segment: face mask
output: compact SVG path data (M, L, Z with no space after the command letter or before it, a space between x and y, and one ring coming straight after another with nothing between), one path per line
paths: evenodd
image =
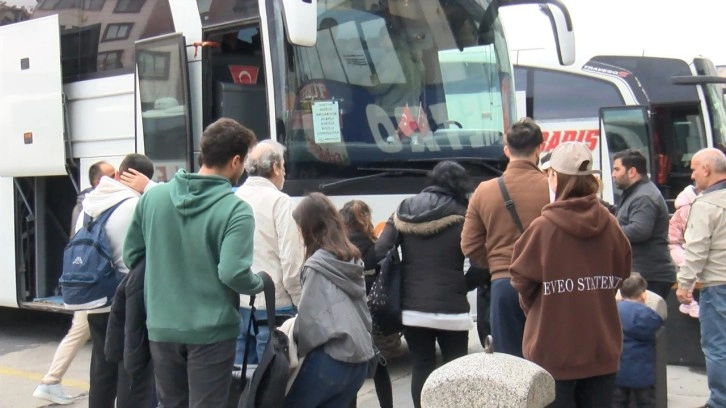
M555 202L556 196L556 192L554 191L549 183L550 182L548 182L550 197L550 201L551 203Z

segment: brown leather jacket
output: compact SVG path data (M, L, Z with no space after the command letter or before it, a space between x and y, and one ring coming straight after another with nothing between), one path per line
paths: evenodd
M480 183L469 202L461 238L461 246L463 253L479 266L488 266L493 280L510 277L509 272L514 244L520 235L509 212L506 208L496 178ZM541 215L542 208L549 203L549 189L546 176L531 162L518 160L510 162L503 176L503 180L525 230L533 220Z

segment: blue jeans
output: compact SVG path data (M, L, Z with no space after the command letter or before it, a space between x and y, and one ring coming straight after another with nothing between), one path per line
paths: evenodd
M240 308L241 319L240 322L240 334L237 340L237 346L235 360L235 365L242 365L243 361L244 352L247 342L251 342L248 352L248 364L258 364L263 354L266 345L269 340L269 327L265 322L258 325L258 333L256 337L248 333L248 327L251 309L249 308ZM275 309L277 315L294 315L296 312L293 306L289 306ZM258 310L254 313L258 322L267 319L267 315L266 310Z
M519 295L511 285L509 278L492 280L491 284L490 301L490 325L494 351L516 356L522 358L522 343L525 320L525 316L521 308L519 301Z
M719 285L701 289L699 318L701 331L701 344L705 357L710 397L708 403L708 407L726 407L726 285Z
M348 407L356 396L366 377L368 369L368 363L346 363L333 359L324 352L323 347L318 347L307 354L291 388L285 399L284 408L339 408Z

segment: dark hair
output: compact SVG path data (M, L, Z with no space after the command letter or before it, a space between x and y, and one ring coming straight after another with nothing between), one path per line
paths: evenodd
M543 136L540 127L530 118L522 118L511 126L506 135L505 142L513 156L522 157L531 155L543 142Z
M104 161L99 161L90 166L88 174L89 183L93 186L95 186L103 175L101 170L102 165L110 165Z
M293 212L293 217L300 229L306 249L306 258L310 257L319 249L323 249L331 253L339 259L345 261L360 259L361 255L356 246L351 243L346 234L346 230L341 216L329 198L322 193L314 192L305 197L297 206Z
M472 192L473 188L473 183L465 168L456 162L452 161L442 161L436 165L428 175L431 184L446 190L454 196L457 201L465 205L468 203L468 194Z
M204 166L212 168L218 168L224 166L233 158L238 155L244 160L248 152L257 142L255 134L249 129L243 126L233 119L225 118L221 118L208 126L204 131L201 139L200 148L201 152L200 157L200 161Z
M625 299L635 299L644 293L647 289L647 282L638 272L633 272L623 283L623 285L620 290L621 296Z
M363 233L368 239L375 241L376 237L371 219L371 211L369 206L364 201L358 200L351 200L344 205L340 212L348 232L359 231Z
M647 175L647 161L643 154L637 150L633 149L629 149L618 152L614 156L613 161L620 159L622 164L627 171L631 168L635 168L638 173L643 176Z
M153 178L154 172L154 167L152 162L147 156L140 154L133 153L126 156L121 163L119 167L119 173L124 173L130 169L134 169L144 175L150 179Z

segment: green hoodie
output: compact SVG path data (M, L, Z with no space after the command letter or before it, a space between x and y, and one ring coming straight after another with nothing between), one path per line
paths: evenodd
M141 197L126 237L123 253L124 262L131 268L145 256L146 262L144 297L146 309L148 334L151 341L193 344L209 344L237 337L239 333L239 293L250 295L260 292L263 287L262 280L250 270L253 253L254 218L251 207L232 193L229 181L222 177L192 174L180 170L171 182L153 187Z

